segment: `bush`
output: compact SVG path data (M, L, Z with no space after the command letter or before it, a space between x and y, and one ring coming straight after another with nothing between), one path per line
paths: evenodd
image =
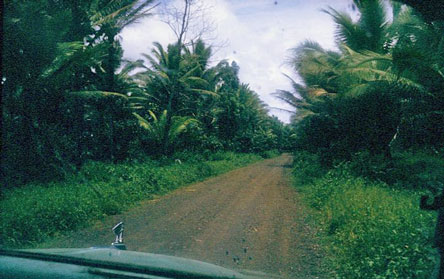
M318 210L318 220L324 232L323 236L330 263L338 278L429 278L435 262L431 241L436 215L419 209L419 197L422 192L390 188L387 184L362 177L356 177L350 164L342 164L326 173L321 170L316 173L315 169L319 167L316 163L312 165L302 158L308 158L314 161L315 155L302 154L297 156L294 172L298 186L309 205ZM315 174L310 178L300 179L301 173L308 175Z
M326 98L313 104L315 113L304 118L297 124L295 137L297 148L319 154L321 163L326 166L332 166L336 160L350 160L353 154L362 151L368 151L374 154L384 154L389 157L389 145L396 133L400 118L400 105L395 96L400 93L398 88L390 86L384 82L373 86L364 93L353 97L338 96L337 98Z
M404 152L395 154L395 158L394 165L395 163L396 176L398 179L397 184L400 188L421 189L430 190L436 194L444 185L444 160L442 154L432 154L422 151L418 151L414 152Z
M99 162L89 162L83 166L79 173L70 177L64 181L41 184L31 184L6 191L0 202L0 245L12 247L29 247L56 234L76 229L91 221L107 215L118 214L139 200L151 198L155 195L164 194L181 186L246 165L261 159L258 155L248 154L218 153L220 160L206 161L197 161L197 155L187 161L185 157L181 163L171 160L169 164L165 165L157 161L148 160L140 164L130 163L115 164Z
M349 168L355 176L362 176L369 179L377 181L381 181L385 182L389 184L393 184L399 180L398 172L396 171L393 160L387 157L383 154L371 154L367 151L364 151L353 154L351 162L347 162Z
M439 154L432 154L429 152L419 151L412 152L401 152L395 153L392 159L387 159L383 154L377 155L366 152L360 152L355 154L350 162L346 163L355 176L361 176L376 181L381 181L401 189L429 190L436 193L444 186L444 161Z
M293 157L293 175L296 185L303 185L311 183L317 178L321 177L327 172L319 162L319 159L317 155L312 153L306 152L296 152Z
M281 153L276 149L272 149L274 150L270 150L259 152L259 154L262 158L267 159L279 156Z

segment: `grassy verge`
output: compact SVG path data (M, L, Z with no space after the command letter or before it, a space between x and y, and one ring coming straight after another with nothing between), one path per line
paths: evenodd
M195 156L188 154L179 154L175 159L166 159L158 161L148 161L141 163L132 163L112 164L100 162L91 162L82 167L79 173L62 181L43 184L31 184L6 192L0 203L0 245L8 247L29 247L59 233L74 230L85 223L109 215L117 214L140 200L149 199L156 195L163 194L182 186L212 176L217 175L262 159L259 155L249 154L237 154L229 152L220 152L213 154L207 155L204 161L202 156Z
M343 164L331 170L323 170L316 160L316 156L299 152L295 157L294 164L294 180L304 197L306 202L317 212L317 219L323 231L322 236L324 246L329 257L328 261L331 269L335 271L335 278L429 278L435 262L434 250L431 246L436 214L419 210L419 198L423 190L402 189L401 187L391 187L383 182L356 176L353 171L354 167L347 164Z

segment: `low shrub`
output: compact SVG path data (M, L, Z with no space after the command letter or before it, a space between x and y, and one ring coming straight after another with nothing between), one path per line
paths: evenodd
M439 154L432 154L428 152L420 151L414 152L403 152L395 154L395 168L397 172L396 176L398 177L397 186L402 188L421 189L429 190L436 193L437 192L444 187L444 158L443 153Z
M162 162L148 160L142 163L130 163L114 164L99 162L90 162L84 165L77 175L70 177L63 181L40 184L31 184L5 192L0 202L0 245L11 247L30 247L56 234L76 229L80 226L91 221L107 215L118 214L139 200L151 198L155 195L164 194L181 186L246 165L261 159L259 155L249 154L238 154L227 152L218 154L220 160L204 161L197 161L196 156L189 160L182 158L177 162L174 158L166 165Z
M313 182L316 178L320 178L326 173L326 169L319 163L318 156L312 153L300 151L294 154L293 159L293 177L297 185L304 185Z
M327 172L321 171L316 172L317 164L310 165L309 161L300 158L308 158L315 160L315 155L302 154L295 162L294 170L295 176L295 183L304 197L307 203L318 211L317 218L323 231L323 238L331 267L335 272L337 278L429 278L436 260L434 252L431 246L436 214L419 210L419 196L424 192L394 188L383 182L355 176L349 164L342 164ZM301 173L313 177L300 179Z
M381 181L401 189L429 190L435 193L444 186L444 160L441 154L433 154L423 151L398 152L394 154L392 159L388 159L383 155L373 155L368 152L361 152L354 154L351 161L346 163L355 176L361 176L376 181Z
M274 150L269 150L260 152L259 154L262 158L267 159L279 156L281 153L276 149L272 149Z

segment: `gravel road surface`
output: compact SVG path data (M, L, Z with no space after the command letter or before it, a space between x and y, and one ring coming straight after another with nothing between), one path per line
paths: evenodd
M291 156L285 154L279 157L262 161L201 182L187 186L153 200L146 200L122 214L108 217L83 230L56 238L43 245L47 247L86 247L104 245L109 245L114 238L110 228L120 220L126 224L124 239L129 250L157 253L196 259L234 269L245 269L265 272L289 278L323 278L321 270L322 254L316 241L316 231L309 224L307 211L300 201L300 197L290 182L291 172Z

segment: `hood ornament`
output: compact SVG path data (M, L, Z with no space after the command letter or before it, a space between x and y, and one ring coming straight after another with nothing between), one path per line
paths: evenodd
M116 237L114 242L111 244L114 248L122 250L126 250L126 246L123 242L123 238L124 224L123 222L119 222L119 223L115 225L112 229Z

